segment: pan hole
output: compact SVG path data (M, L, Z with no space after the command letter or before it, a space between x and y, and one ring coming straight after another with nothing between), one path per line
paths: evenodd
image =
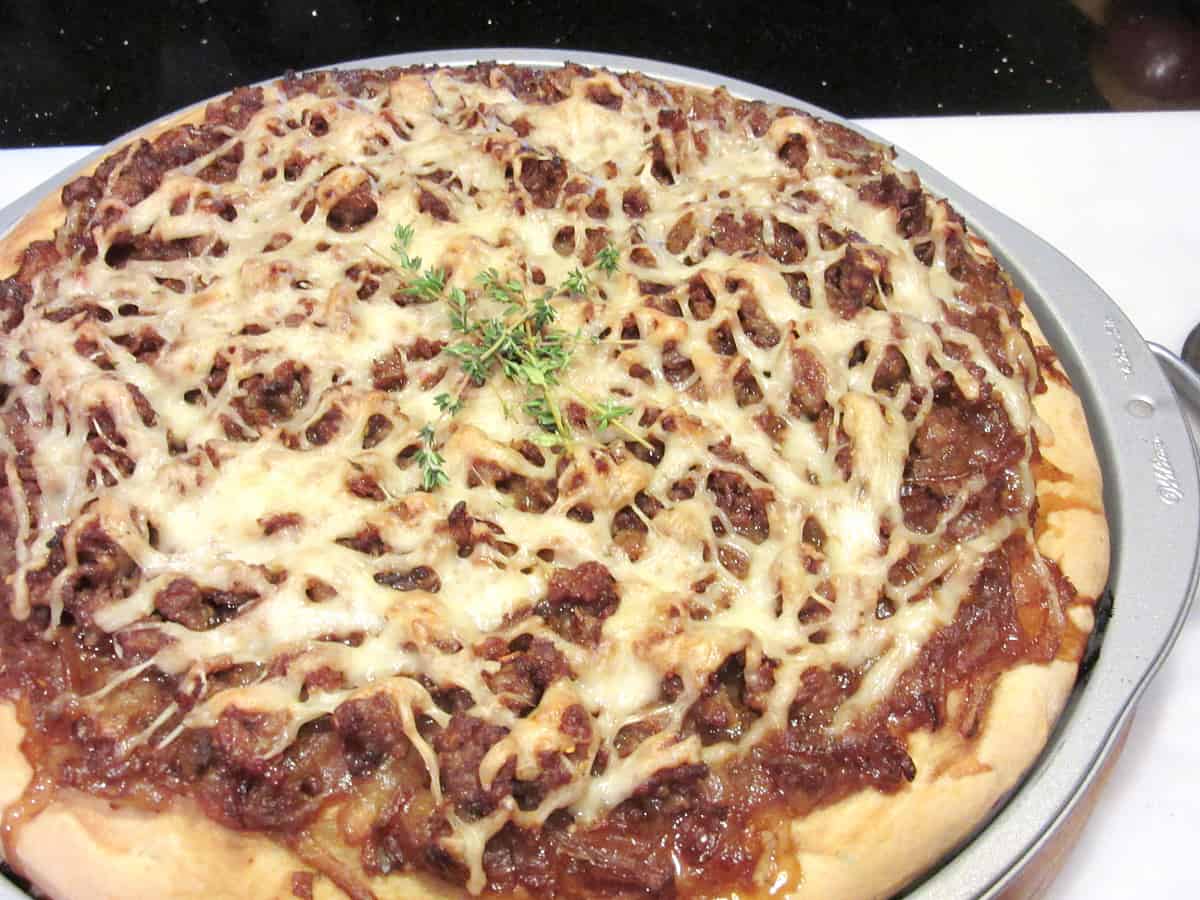
M1127 412L1135 418L1144 419L1150 418L1153 414L1155 410L1154 404L1147 399L1139 397L1135 397L1127 402L1126 407Z

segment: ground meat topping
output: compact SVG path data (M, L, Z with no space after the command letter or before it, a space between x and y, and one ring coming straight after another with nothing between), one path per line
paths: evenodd
M521 183L529 193L534 205L543 208L553 208L557 201L559 193L567 177L566 164L558 157L549 159L528 158L523 161L521 169Z
M615 611L619 602L615 580L609 570L599 563L589 562L570 570L558 569L552 575L547 596L534 610L545 617L553 630L566 639L581 644L594 645L598 642L603 621Z
M491 690L499 697L504 704L520 714L528 712L538 705L547 687L558 678L569 675L571 671L565 658L550 641L540 638L527 641L520 639L509 644L500 658L500 667L498 671L485 677Z
M435 736L432 744L440 759L444 791L460 814L472 818L478 818L493 810L506 793L504 781L496 780L489 790L483 787L478 776L479 766L488 749L504 735L504 729L489 724L475 717L456 713L447 727Z

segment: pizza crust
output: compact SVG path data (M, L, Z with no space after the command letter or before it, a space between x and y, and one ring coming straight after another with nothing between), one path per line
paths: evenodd
M61 189L46 197L0 239L0 272L6 277L20 267L22 251L33 241L52 239L55 230L63 220L65 209L61 201ZM163 132L183 124L194 124L203 120L207 101L182 111L151 127L139 130L135 138L122 139L123 143L139 139L152 140ZM82 166L67 179L66 183L77 177L93 174L107 152L94 164Z
M1007 672L996 685L981 735L967 743L950 729L912 734L908 748L919 773L912 785L894 796L866 790L793 823L789 833L796 851L798 886L789 896L799 898L838 897L886 897L919 875L962 841L992 812L1039 754L1074 684L1076 665L1057 660L1048 666L1027 666ZM855 853L855 847L875 850L886 845L888 853Z
M795 848L798 884L788 896L801 900L829 897L886 897L929 868L961 842L1001 803L1041 752L1074 687L1079 660L1055 660L1047 665L1027 665L1005 672L996 683L979 736L968 744L949 727L934 733L919 730L909 737L909 751L919 774L910 787L893 796L866 790L791 824L789 836ZM1079 397L1064 381L1046 377L1046 391L1034 397L1034 406L1054 437L1039 447L1044 457L1070 479L1039 482L1038 549L1057 564L1079 592L1079 601L1067 613L1078 629L1089 633L1094 620L1090 607L1108 580L1109 534L1103 509L1102 476ZM1023 324L1037 348L1049 346L1031 311L1022 302ZM870 855L854 855L855 847L872 847ZM876 851L887 846L887 856Z
M1033 398L1035 411L1049 425L1052 441L1042 441L1040 451L1045 460L1070 477L1065 479L1040 479L1038 483L1039 516L1036 531L1039 551L1057 563L1082 597L1095 601L1107 582L1110 554L1109 533L1104 512L1102 475L1080 398L1062 379L1046 376L1046 392ZM1050 347L1031 312L1024 306L1024 324L1036 347Z
M914 733L908 746L919 777L895 796L867 789L796 821L785 831L775 859L786 879L778 895L798 900L885 897L934 864L992 811L1038 755L1075 682L1075 664L1057 661L1049 666L1026 666L1006 673L998 682L980 737L970 746L950 730ZM236 894L249 900L291 898L291 873L311 870L288 850L258 835L227 831L188 803L158 815L116 807L78 792L66 792L17 834L14 865L57 900L148 900ZM21 732L9 706L0 710L0 798L16 797L32 774L18 747ZM466 892L402 874L372 884L381 899L431 895L466 898ZM314 884L314 898L343 898L348 896L319 875ZM103 893L98 893L97 872L103 872Z
M55 193L42 201L7 234L0 241L0 272L11 273L20 268L22 251L33 241L52 238L55 227L63 220L64 210L59 194ZM90 170L84 169L77 174L90 174Z
M43 811L16 832L13 858L6 861L56 900L172 900L178 898L238 896L247 900L285 900L292 897L292 875L303 872L315 875L312 900L334 900L348 896L300 860L292 851L258 834L234 831L220 826L190 802L180 801L170 810L154 813L125 807L75 791L62 791ZM19 800L32 778L32 769L19 748L24 733L11 704L0 705L0 808L6 809ZM388 896L405 897L431 894L430 884L419 877L397 873L387 878ZM439 884L445 897L466 897L465 892Z
M1074 686L1078 661L1057 660L1045 665L1024 665L1003 674L997 681L979 735L967 742L952 727L910 734L908 750L919 774L911 784L892 795L867 788L778 829L774 876L765 880L763 894L805 900L859 900L888 897L965 841L1000 804L1039 755ZM292 874L313 871L294 852L258 834L238 832L220 826L187 800L160 814L127 809L76 791L61 791L45 809L16 833L10 864L55 900L154 900L174 898L236 896L250 900L285 900L292 897ZM1047 391L1032 398L1036 410L1054 438L1041 441L1041 454L1067 478L1038 482L1037 547L1058 565L1079 592L1080 602L1068 609L1068 617L1086 634L1093 625L1091 606L1106 584L1109 562L1109 535L1103 508L1102 476L1079 397L1064 381L1046 378ZM11 704L0 704L0 810L19 800L33 774L19 746L25 733ZM51 238L65 211L56 193L48 197L0 241L0 272L19 268L21 251L32 241ZM422 896L465 898L471 895L445 882L399 873L371 880L371 888L380 899ZM140 134L144 138L204 117L203 103ZM313 898L324 900L350 897L319 873L313 884ZM1049 346L1031 311L1022 302L1023 324L1038 348Z

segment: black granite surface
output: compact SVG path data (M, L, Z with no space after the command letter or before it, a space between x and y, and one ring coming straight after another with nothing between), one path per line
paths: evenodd
M632 54L705 68L781 90L851 116L992 113L1105 109L1088 71L1088 51L1096 28L1067 0L958 0L952 3L849 0L840 3L754 2L716 3L610 2L587 5L501 0L485 3L444 0L367 2L316 0L248 2L189 0L132 4L70 0L1 0L0 11L0 146L97 143L188 103L283 71L388 53L455 47L535 46Z

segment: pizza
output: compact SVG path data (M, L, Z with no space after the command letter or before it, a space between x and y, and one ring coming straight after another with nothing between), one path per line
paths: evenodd
M43 203L1 244L0 792L6 865L56 900L108 897L714 896L883 897L903 888L984 822L1038 755L1072 688L1109 563L1100 474L1080 402L1017 289L955 210L894 164L891 149L805 113L629 72L485 65L307 73L235 92L131 140Z

